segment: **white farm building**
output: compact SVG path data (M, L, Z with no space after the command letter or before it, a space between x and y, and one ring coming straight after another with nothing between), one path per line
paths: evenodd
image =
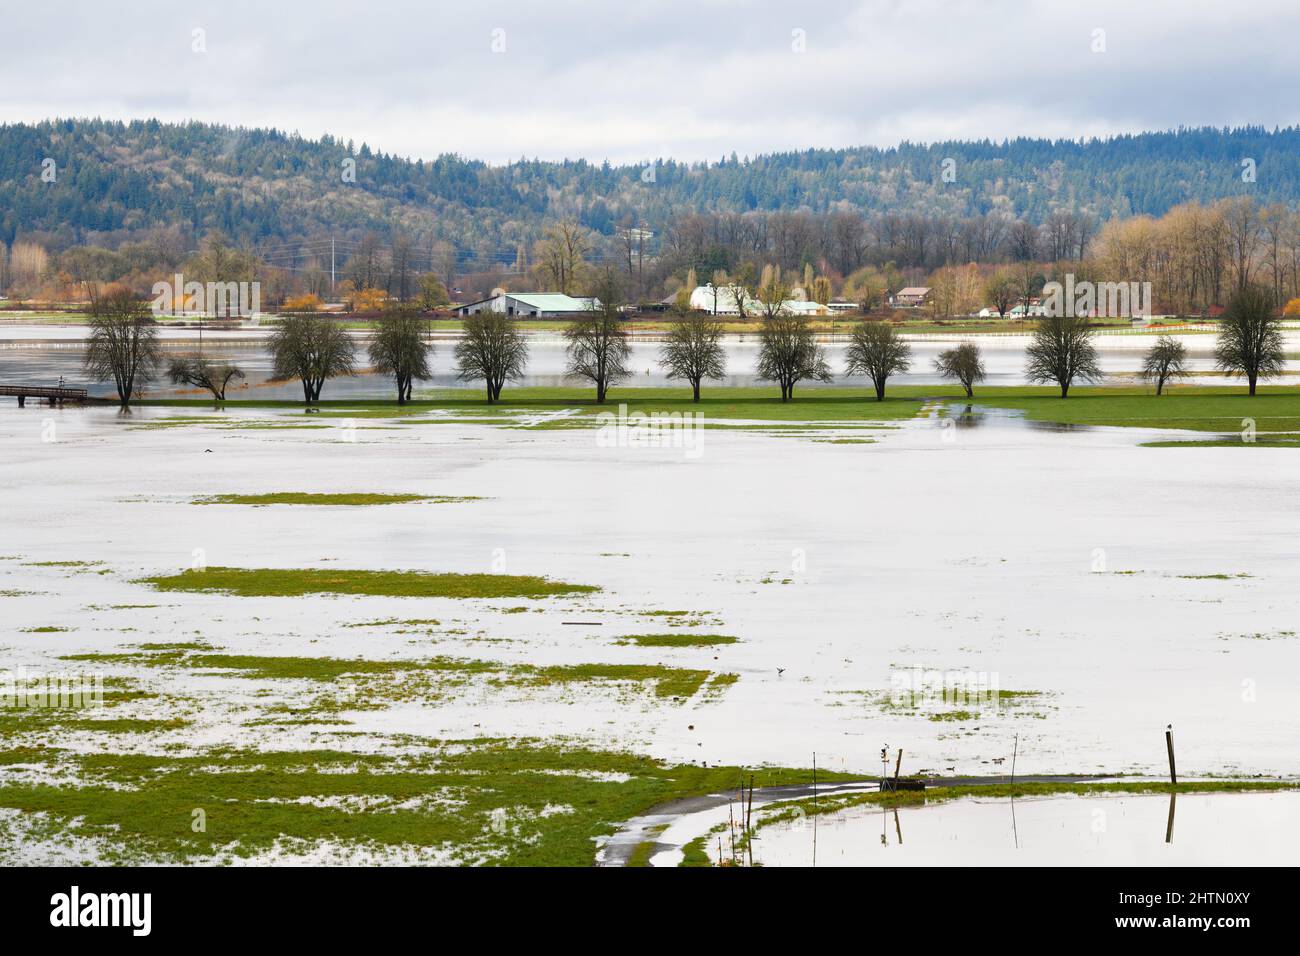
M567 317L592 311L601 307L599 300L593 297L574 297L560 293L517 293L501 292L488 298L460 306L457 311L458 315L464 316L485 312L494 312L516 317L535 318Z
M691 309L715 315L728 315L735 316L740 314L733 291L727 286L702 285L695 288L690 295L690 305ZM824 305L799 299L788 299L782 303L784 315L816 316L829 314L830 310ZM756 317L762 313L762 306L752 297L745 301L745 310L747 317Z

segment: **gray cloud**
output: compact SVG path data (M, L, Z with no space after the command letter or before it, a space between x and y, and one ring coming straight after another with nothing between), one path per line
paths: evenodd
M527 156L636 162L656 155L698 160L790 149L1009 136L1075 137L1191 125L1285 125L1300 122L1300 106L1293 99L1300 67L1289 46L1300 24L1294 0L1257 0L1251 3L1014 0L741 2L734 0L665 0L637 3L520 0L263 2L193 3L144 0L113 5L67 0L13 10L4 14L5 55L0 58L0 115L11 121L63 116L148 117L274 126L312 136L329 133L413 158L451 152L498 161ZM193 52L193 30L202 30L207 52ZM1094 30L1104 30L1105 52L1093 52Z

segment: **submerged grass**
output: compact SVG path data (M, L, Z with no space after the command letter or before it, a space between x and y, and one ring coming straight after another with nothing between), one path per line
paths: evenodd
M218 592L240 596L273 596L292 597L323 593L396 597L481 598L533 598L590 593L601 590L595 586L559 582L536 576L493 574L434 573L411 571L296 569L246 569L223 567L187 570L177 574L148 577L139 581L162 591Z
M84 663L132 665L150 667L182 667L194 670L228 671L233 676L258 679L336 682L344 678L384 677L397 678L410 674L461 679L486 674L492 686L525 688L555 686L586 682L617 682L653 684L656 697L682 700L693 696L713 674L707 670L678 668L656 665L590 663L546 666L500 663L475 659L440 656L416 659L378 660L313 657L220 654L196 652L186 645L141 645L139 652L83 653L62 656L62 660ZM367 698L359 703L372 708L388 698L409 698L411 689L391 682L386 685L366 684Z

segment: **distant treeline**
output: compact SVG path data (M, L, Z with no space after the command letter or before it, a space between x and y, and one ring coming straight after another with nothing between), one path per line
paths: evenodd
M0 126L0 289L13 299L84 300L86 283L121 282L139 291L178 270L195 279L260 280L268 306L301 296L349 298L368 290L399 299L444 303L447 289L471 297L497 287L579 291L602 266L624 271L633 301L662 300L683 285L723 280L762 285L764 271L775 267L805 291L855 298L868 307L902 284L943 285L950 270L979 265L955 283L969 291L939 311L989 304L984 282L997 269L1017 275L1021 302L1064 264L1079 273L1103 266L1123 281L1153 280L1158 300L1179 311L1200 311L1219 303L1242 275L1265 277L1280 302L1300 293L1300 228L1294 210L1300 191L1300 129L1184 130L1084 142L1029 140L810 151L696 164L667 161L632 166L525 160L499 167L453 156L412 162L339 140L203 124L63 120Z
M500 167L451 155L415 162L327 136L315 141L273 130L147 121L57 120L0 126L0 242L33 237L51 249L86 242L113 245L153 227L182 227L198 237L219 231L233 242L259 244L327 234L406 233L451 241L459 249L509 262L517 245L533 243L548 223L571 218L599 235L613 236L627 216L658 231L687 212L892 212L958 218L1000 214L1042 225L1055 211L1083 212L1100 221L1140 214L1158 215L1187 200L1207 202L1247 192L1263 204L1300 199L1300 128L1191 129L1084 141L1029 139L810 150L744 158L733 155L711 163L678 163L663 157L632 165L524 160ZM1242 182L1245 160L1250 161L1254 182Z

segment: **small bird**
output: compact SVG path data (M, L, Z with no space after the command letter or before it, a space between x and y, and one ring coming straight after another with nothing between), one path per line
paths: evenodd
M785 668L777 668L778 676L779 676L783 675Z

